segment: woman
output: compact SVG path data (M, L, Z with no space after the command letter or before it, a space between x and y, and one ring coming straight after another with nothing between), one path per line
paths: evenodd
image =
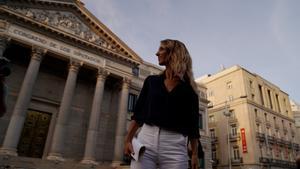
M157 53L159 65L167 67L161 75L155 75L147 77L145 81L137 102L130 126L126 137L124 150L126 155L133 153L132 140L139 127L142 127L138 135L138 140L147 147L145 152L138 161L131 160L131 169L188 169L188 161L187 144L189 139L191 144L192 152L191 161L192 169L198 169L198 154L197 150L198 140L200 136L198 127L199 121L199 105L196 85L194 81L192 70L192 61L188 51L184 44L177 40L166 39L162 41Z

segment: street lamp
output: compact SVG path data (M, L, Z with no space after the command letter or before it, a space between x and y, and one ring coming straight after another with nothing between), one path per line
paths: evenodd
M225 101L225 109L224 114L227 118L227 126L226 124L227 128L227 132L228 136L227 140L228 148L228 163L229 169L231 169L231 160L230 145L230 138L229 133L230 135L229 130L229 119L231 115L231 113L228 109L227 101Z
M229 119L232 113L233 112L230 112L228 108L230 106L226 103L228 103L227 100L224 102L222 102L218 104L219 105L225 103L225 111L223 113L225 114L223 115L227 117L227 132L228 136L227 140L228 148L228 153L229 169L231 169L232 168L231 163L231 157L230 144L230 140L229 125ZM242 99L247 98L247 95L241 95L241 96L230 100L231 102L237 99ZM208 108L214 108L212 107L216 106L215 104L214 106L212 102L211 101L208 105Z

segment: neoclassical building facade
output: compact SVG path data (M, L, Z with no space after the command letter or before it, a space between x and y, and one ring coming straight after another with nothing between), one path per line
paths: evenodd
M7 112L0 120L0 167L21 168L74 168L75 164L77 168L100 168L108 168L112 166L117 166L123 163L123 144L128 122L133 111L135 102L142 86L144 80L147 76L160 73L163 69L144 61L120 39L85 8L83 3L77 0L5 0L0 2L0 55L10 60L11 74L4 80L7 87ZM206 102L205 87L199 86L201 91L200 96L201 120L206 121ZM210 148L207 135L207 122L200 130L205 151L209 152ZM205 166L210 166L210 153L207 152Z
M8 90L7 95L7 112L0 120L0 153L2 157L29 157L52 160L58 162L72 160L94 165L98 162L121 163L123 159L123 140L126 130L126 123L130 114L128 108L134 106L134 102L140 90L144 80L148 75L161 73L161 69L144 61L85 8L81 1L69 0L33 0L11 0L9 1L1 1L0 8L0 54L10 60L11 75L7 77L5 82ZM9 158L1 158L0 164L9 163Z

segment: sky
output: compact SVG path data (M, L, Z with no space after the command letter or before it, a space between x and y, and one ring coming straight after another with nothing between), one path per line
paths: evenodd
M283 91L289 94L291 99L300 102L300 6L300 0L190 0L82 0L88 10L93 14L144 60L157 65L157 58L155 55L161 40L168 38L180 40L185 43L193 59L193 69L195 78L208 74L215 74L221 70L221 65L227 68L237 64L243 67L251 72L259 75L277 86Z

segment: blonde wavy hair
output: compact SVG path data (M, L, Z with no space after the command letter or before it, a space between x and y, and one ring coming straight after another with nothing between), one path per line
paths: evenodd
M185 45L181 42L177 40L167 39L161 41L161 44L166 48L167 52L166 61L171 71L170 76L171 74L171 78L179 77L182 80L189 83L192 87L194 90L196 94L198 94L198 90L197 85L195 82L192 69L192 60L188 51Z

